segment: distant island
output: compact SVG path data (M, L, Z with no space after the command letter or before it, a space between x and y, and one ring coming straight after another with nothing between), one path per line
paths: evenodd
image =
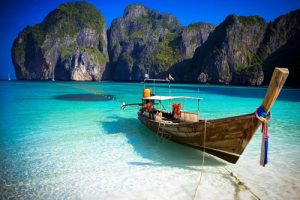
M242 16L230 15L220 24L216 28L213 24L199 22L191 24L186 27L182 26L175 16L168 14L162 14L139 4L130 5L125 9L123 17L113 20L111 26L106 30L105 20L102 14L91 4L84 2L72 2L62 4L48 14L42 22L34 26L28 26L20 32L13 44L12 51L12 58L16 74L17 80L50 80L99 81L103 80L122 81L139 81L143 80L145 72L149 71L151 77L163 78L170 74L175 78L176 82L245 85L266 85L270 80L273 69L278 66L290 68L290 75L285 85L289 86L300 87L300 83L297 79L300 75L300 9L291 12L281 16L269 23L259 16Z

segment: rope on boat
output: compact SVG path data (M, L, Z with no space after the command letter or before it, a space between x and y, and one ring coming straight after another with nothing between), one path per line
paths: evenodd
M157 131L157 135L160 136L160 139L164 138L163 137L163 127L161 132L160 129L160 128L162 120L160 120L159 123ZM165 125L163 122L164 126L165 126Z
M270 112L268 113L266 113L266 112L262 106L261 106L256 110L255 114L256 118L262 122L262 131L261 129L262 135L261 153L260 161L260 165L264 167L268 162L268 140L269 136L268 131L268 123L271 118L271 116Z
M200 178L195 191L193 196L193 200L195 199L198 189L199 186L201 182L203 173L204 163L205 159L205 155L206 139L206 131L207 121L205 118L204 125L204 134L203 138L204 136L203 141L203 153L202 162L201 173Z
M164 129L162 126L161 128L162 123L165 128L165 124L161 119L159 122L159 123L157 131L157 134L161 140L163 139L164 135L163 131Z

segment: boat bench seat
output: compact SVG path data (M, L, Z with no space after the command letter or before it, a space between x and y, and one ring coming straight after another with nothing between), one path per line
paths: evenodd
M180 117L180 121L193 122L198 122L198 115L195 113L188 112L182 111Z

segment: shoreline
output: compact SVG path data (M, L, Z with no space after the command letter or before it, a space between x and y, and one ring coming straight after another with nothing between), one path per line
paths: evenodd
M69 81L61 80L54 80L56 81L48 80L23 80L11 79L13 80L0 79L0 82L38 82L36 83L46 82L44 83L50 82L65 83L63 82L80 83L140 83L144 81L112 81L108 80L104 81L89 81L87 80L83 81L67 80ZM173 86L174 85L178 85L182 84L193 85L206 86L217 87L215 86L222 87L234 87L241 88L245 87L250 88L266 88L269 86L267 85L246 85L226 84L217 84L206 83L206 84L194 82L171 82ZM284 89L300 89L300 87L288 86L283 86Z

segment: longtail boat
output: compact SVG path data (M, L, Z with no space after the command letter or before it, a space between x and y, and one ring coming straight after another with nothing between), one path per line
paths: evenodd
M258 128L264 121L257 116L257 112L241 115L223 118L213 119L199 119L199 104L200 98L181 96L164 96L152 95L150 90L144 87L142 102L138 104L141 106L138 112L138 118L144 125L155 133L170 140L196 149L203 150L208 153L231 163L236 163L242 154L246 147ZM287 68L275 68L266 95L260 108L267 114L276 100L284 84L289 72ZM193 99L198 101L198 112L196 113L184 111L181 110L181 104L173 104L171 113L163 109L159 109L155 107L157 101L160 105L164 101L176 99ZM155 79L148 79L144 81L153 80L155 83ZM123 108L127 106L123 103Z

